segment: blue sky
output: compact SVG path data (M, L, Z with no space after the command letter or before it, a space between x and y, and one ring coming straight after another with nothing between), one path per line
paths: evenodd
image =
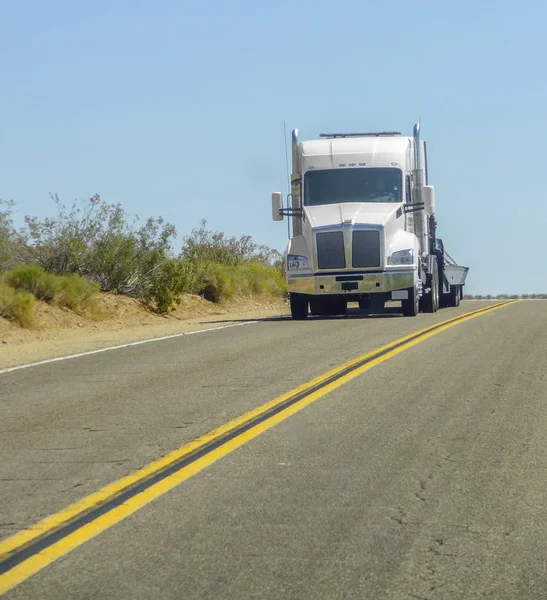
M18 202L17 216L53 214L49 193L57 193L67 203L99 193L108 203L118 203L143 218L162 215L176 225L180 239L205 218L210 227L234 235L250 234L258 241L283 250L287 225L271 222L270 192L287 190L283 125L298 127L302 139L315 137L324 130L398 129L408 135L419 116L428 146L431 183L436 186L439 232L450 255L470 268L467 293L547 293L545 230L547 223L546 165L547 117L547 4L538 2L418 2L311 1L265 3L245 1L219 2L96 0L92 3L62 0L4 0L0 5L0 197Z

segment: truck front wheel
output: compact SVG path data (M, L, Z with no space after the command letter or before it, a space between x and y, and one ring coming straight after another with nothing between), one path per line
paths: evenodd
M419 311L419 301L420 301L418 292L416 288L410 288L408 291L408 299L401 301L402 305L402 312L404 316L414 317L418 315Z
M303 320L307 318L308 314L308 299L306 295L290 292L290 303L291 315L294 320Z

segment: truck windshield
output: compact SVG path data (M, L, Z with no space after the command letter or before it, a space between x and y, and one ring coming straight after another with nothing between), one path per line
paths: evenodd
M308 206L356 202L402 202L402 171L397 168L340 168L305 172L304 181L304 204Z

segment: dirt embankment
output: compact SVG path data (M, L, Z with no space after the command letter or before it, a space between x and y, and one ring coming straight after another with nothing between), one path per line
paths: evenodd
M22 329L0 317L0 369L61 356L152 338L233 323L288 314L287 304L283 299L270 297L237 298L221 304L214 304L196 296L184 296L176 310L168 316L159 316L148 311L137 301L126 297L109 294L100 294L94 307L85 315L78 315L70 311L39 302L37 307L38 329Z

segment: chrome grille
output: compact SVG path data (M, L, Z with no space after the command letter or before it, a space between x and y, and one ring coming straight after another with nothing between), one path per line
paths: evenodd
M352 266L355 268L365 268L380 267L381 263L380 258L380 232L376 230L365 230L363 231L354 231L352 241Z
M346 267L343 233L340 231L332 232L318 233L316 237L318 269L340 269Z

